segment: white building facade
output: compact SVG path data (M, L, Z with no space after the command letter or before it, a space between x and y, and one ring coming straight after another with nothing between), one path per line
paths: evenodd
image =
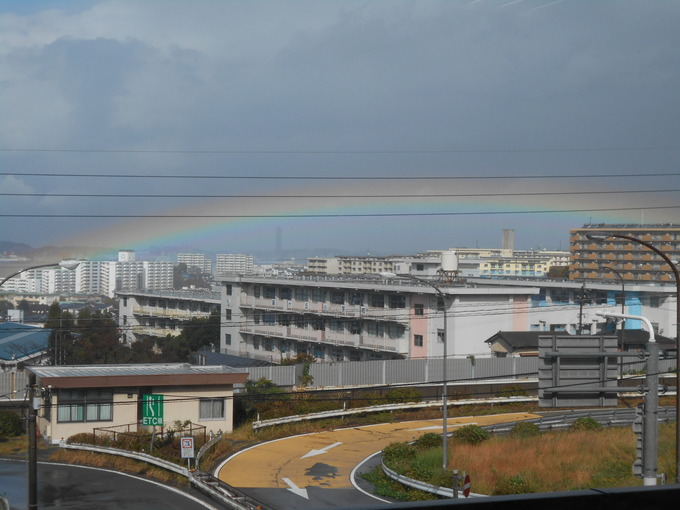
M240 254L216 254L216 267L215 271L216 275L241 274L252 274L254 270L254 258L252 255Z
M485 340L500 331L563 331L567 333L595 334L616 327L597 314L603 311L620 311L620 287L609 282L592 287L589 301L580 299L583 288L573 282L526 282L492 281L482 278L462 284L431 280L447 298L443 306L434 287L404 278L345 278L316 276L288 278L245 276L234 275L222 278L222 317L220 352L275 362L303 353L310 354L320 361L356 361L377 359L441 357L446 328L447 356L466 356L491 355ZM660 333L672 331L674 296L668 289L651 286L638 287L626 292L626 313L648 317ZM626 329L641 329L638 321L627 321Z

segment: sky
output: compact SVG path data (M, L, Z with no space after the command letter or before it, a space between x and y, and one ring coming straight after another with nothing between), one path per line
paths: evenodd
M502 229L513 229L516 249L568 249L569 229L592 223L680 223L680 2L673 0L371 0L252 1L184 0L1 0L0 17L0 240L43 246L82 246L102 251L125 249L231 253L304 252L308 256L338 254L408 254L459 247L501 247Z

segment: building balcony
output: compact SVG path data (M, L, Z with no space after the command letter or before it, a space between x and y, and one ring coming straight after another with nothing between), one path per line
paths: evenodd
M210 312L195 310L182 310L174 308L162 308L138 306L133 308L132 315L140 316L159 317L163 317L184 320L189 320L193 318L207 318L211 316Z

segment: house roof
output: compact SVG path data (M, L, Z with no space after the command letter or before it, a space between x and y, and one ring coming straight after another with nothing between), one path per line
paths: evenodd
M147 386L191 386L245 383L248 373L231 367L214 365L206 366L200 366L181 363L172 364L140 364L106 365L56 366L34 366L26 367L30 372L34 373L42 386L50 385L56 388L126 387Z
M41 352L47 349L51 330L40 327L32 326L16 322L4 322L0 324L0 360L7 361L19 360Z
M274 365L271 362L221 353L210 351L212 350L202 350L197 353L196 357L199 363L204 363L207 365L226 365L230 367L236 367L240 368L249 367L260 367Z

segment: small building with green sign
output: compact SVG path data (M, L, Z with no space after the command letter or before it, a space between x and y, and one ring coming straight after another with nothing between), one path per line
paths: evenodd
M226 366L197 366L186 364L130 364L124 365L51 366L31 366L25 368L36 375L36 392L41 402L38 414L38 431L45 438L55 443L81 432L91 433L95 428L121 427L131 431L145 428L173 426L175 422L189 422L206 427L206 432L230 432L233 427L233 389L235 384L244 384L249 374Z

